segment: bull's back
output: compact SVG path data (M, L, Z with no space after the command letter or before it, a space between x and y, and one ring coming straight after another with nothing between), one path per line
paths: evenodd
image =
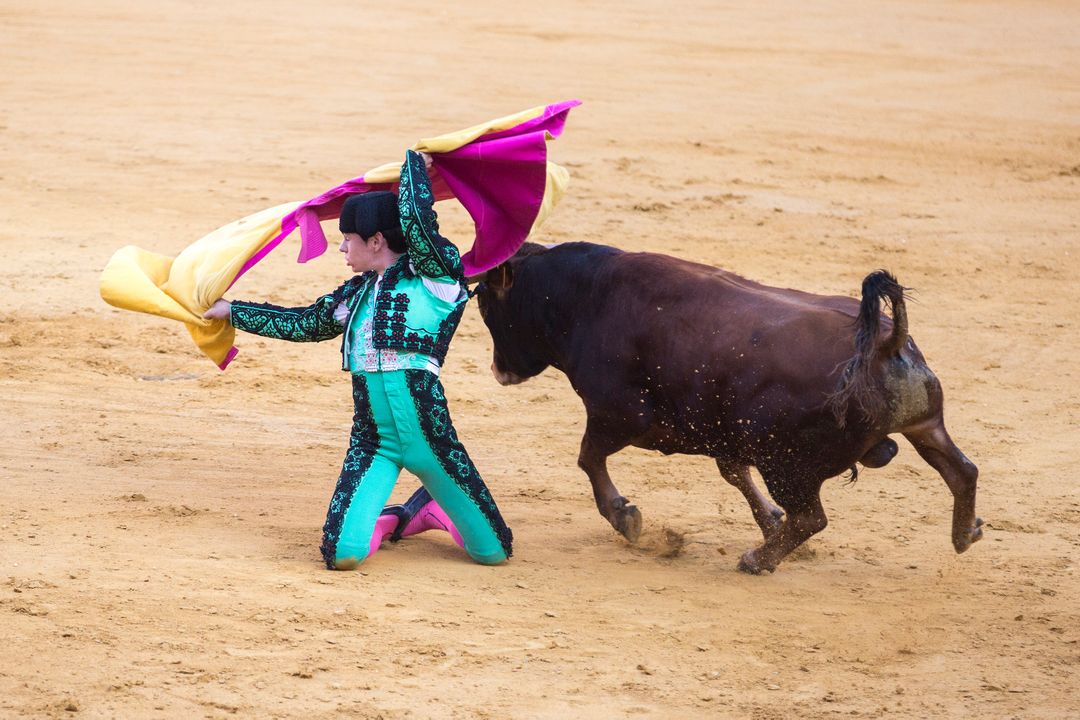
M625 326L636 341L641 357L666 362L674 373L687 368L700 370L703 363L719 375L750 366L770 373L774 380L789 378L801 382L833 375L836 365L850 358L854 350L854 321L858 312L858 302L850 298L820 295L763 285L719 269L655 253L625 253L608 257L598 272L597 290L608 297L593 304L608 316L601 322Z

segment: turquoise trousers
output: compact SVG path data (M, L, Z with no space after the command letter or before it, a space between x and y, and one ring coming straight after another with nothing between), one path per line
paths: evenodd
M414 473L458 528L468 555L481 564L497 564L507 559L512 553L512 536L488 490L456 434L449 415L443 389L436 376L425 370L405 370L381 373L358 373L353 375L354 416L348 451L328 510L321 549L328 568L348 569L356 566L368 556L375 523L388 500L402 468Z

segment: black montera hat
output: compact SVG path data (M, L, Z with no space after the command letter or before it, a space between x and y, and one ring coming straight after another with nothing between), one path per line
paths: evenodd
M397 194L386 191L375 191L352 196L345 201L340 215L339 228L341 233L356 233L366 240L378 232L400 227Z

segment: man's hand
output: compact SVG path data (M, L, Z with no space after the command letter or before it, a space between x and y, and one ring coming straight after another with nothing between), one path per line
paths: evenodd
M426 170L430 171L432 164L432 159L429 153L421 152L417 154L419 154L423 160L425 165Z
M229 323L231 319L231 303L223 299L219 299L203 314L203 318L213 320L224 320Z

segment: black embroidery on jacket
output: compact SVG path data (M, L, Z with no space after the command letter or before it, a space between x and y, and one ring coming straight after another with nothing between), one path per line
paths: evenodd
M406 322L411 298L405 293L396 291L402 277L416 277L409 269L410 256L404 255L385 272L375 302L372 326L372 344L377 349L392 349L417 352L434 357L441 364L445 359L450 343L463 315L465 303L461 303L442 320L434 335L425 330L409 327Z
M363 273L348 280L331 293L322 296L308 307L284 307L267 303L256 303L237 301L231 302L231 321L234 328L265 337L296 342L317 342L334 338L343 333L343 327L333 316L334 309L341 302L346 302L369 282L374 277L374 273Z
M411 259L419 274L435 279L448 278L463 284L465 279L459 251L449 240L439 234L437 215L433 206L435 201L428 174L421 156L414 151L409 150L401 171L399 186L399 215Z

